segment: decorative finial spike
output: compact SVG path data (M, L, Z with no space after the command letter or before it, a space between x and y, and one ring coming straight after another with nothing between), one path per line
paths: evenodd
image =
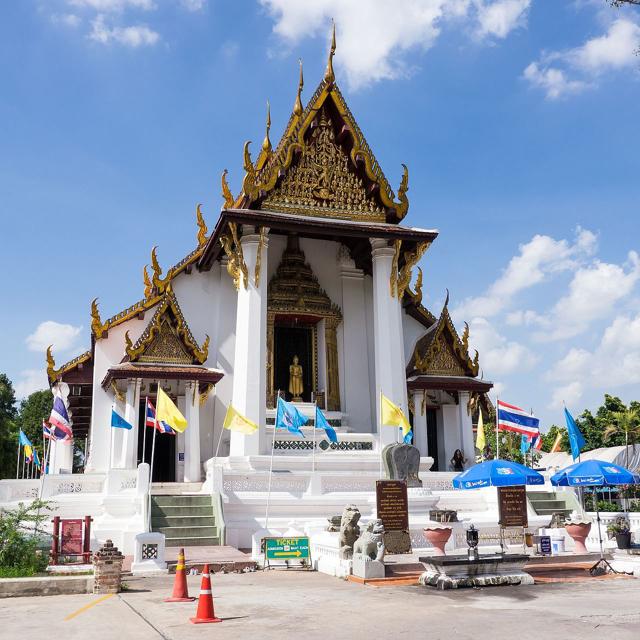
M222 193L224 201L224 208L227 209L233 208L234 202L234 198L231 192L227 182L226 177L228 173L228 169L224 169L221 178Z
M208 230L201 211L201 204L197 204L196 213L196 220L198 228L197 239L199 247L203 246L207 240L207 234Z
M332 30L332 36L331 45L324 78L327 83L333 83L335 80L335 76L333 68L333 58L335 54L336 46L336 34L335 21L333 21Z
M446 308L448 307L449 299L449 291L447 287L446 292L446 297L444 305L444 308Z
M262 145L263 152L270 153L272 149L272 147L269 135L271 125L270 108L270 104L267 99L267 110L266 129L266 133Z
M300 73L299 71L299 81L296 99L294 105L294 114L299 117L302 114L303 110L301 98L302 90L304 85L303 72L303 62L301 58L299 60Z

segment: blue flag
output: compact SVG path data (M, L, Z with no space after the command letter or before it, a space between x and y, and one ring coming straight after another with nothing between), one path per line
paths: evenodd
M521 437L520 451L523 455L529 452L532 442L532 440L527 436L523 434Z
M299 435L304 438L304 435L300 429L300 427L307 423L308 419L300 413L294 405L278 397L276 418L275 425L275 429L286 429L290 432Z
M336 433L332 426L331 426L323 413L318 406L316 406L315 419L315 428L321 428L325 430L326 435L330 442L334 443L338 443L338 438Z
M411 445L412 443L413 435L413 431L411 430L409 430L403 439L404 444L408 444Z
M572 456L574 460L578 458L581 452L581 448L585 445L585 441L574 419L565 406L564 410Z
M123 418L112 408L111 423L111 427L118 428L122 428L130 430L132 429L132 425Z

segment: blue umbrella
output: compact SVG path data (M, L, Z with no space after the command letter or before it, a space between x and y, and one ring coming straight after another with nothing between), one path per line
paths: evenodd
M638 476L627 469L612 463L594 459L576 463L558 472L551 477L551 483L556 486L575 486L579 487L592 486L611 486L638 483ZM604 558L601 530L597 496L594 497L600 550L600 560L589 570L594 575L604 572L608 569L615 572L611 566Z
M551 483L556 486L611 486L637 483L638 477L628 470L621 466L612 463L599 460L586 460L574 464L558 472L551 477Z
M452 481L454 488L461 489L471 489L495 486L544 485L545 480L541 474L525 466L514 462L497 459L493 459L477 464L458 475Z

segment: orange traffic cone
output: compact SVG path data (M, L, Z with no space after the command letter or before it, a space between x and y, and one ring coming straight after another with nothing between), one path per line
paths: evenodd
M178 555L178 561L176 566L176 570L173 589L172 596L163 600L166 602L191 602L195 600L195 597L189 597L185 568L185 560L184 549L181 548Z
M193 624L212 623L222 622L220 618L215 617L209 569L209 565L205 565L203 569L202 578L196 617L189 619Z

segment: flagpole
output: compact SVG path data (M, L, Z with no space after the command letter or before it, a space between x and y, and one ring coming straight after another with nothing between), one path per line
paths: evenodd
M20 438L18 434L18 447L17 458L16 475L16 479L20 479L19 478L20 461L21 447Z
M495 421L496 443L496 459L499 459L499 430L498 426L499 422L499 398L500 397L496 396L496 402Z
M271 454L269 475L268 482L268 492L266 505L265 518L265 524L264 528L268 531L269 515L269 511L271 491L272 481L273 461L274 455L275 441L277 426L278 411L278 407L280 396L280 390L278 390L276 404L276 416L274 421L274 425Z
M86 470L86 467L88 455L88 436L89 435L85 436L84 456L83 465L83 474Z
M314 426L313 435L312 461L312 472L315 476L315 460L316 442L317 420L317 398L315 398Z
M155 445L157 430L157 419L154 427L154 431L152 441L151 459L149 481L148 513L148 531L151 532L151 487L153 475Z
M26 458L26 453L25 451L23 457L23 461L22 470L21 479L24 479L25 477Z
M379 465L379 476L381 480L383 477L383 469L382 446L382 390L380 387L379 392L379 423L378 427L379 433L379 454L380 458Z
M113 412L115 409L115 401L112 405L112 414L110 418L110 437L109 460L109 469L113 469L113 456L114 432L114 428L111 422L113 419Z
M142 462L146 462L145 458L146 452L146 431L147 425L146 425L148 406L148 396L145 396L145 407L144 414L143 437L143 443Z

